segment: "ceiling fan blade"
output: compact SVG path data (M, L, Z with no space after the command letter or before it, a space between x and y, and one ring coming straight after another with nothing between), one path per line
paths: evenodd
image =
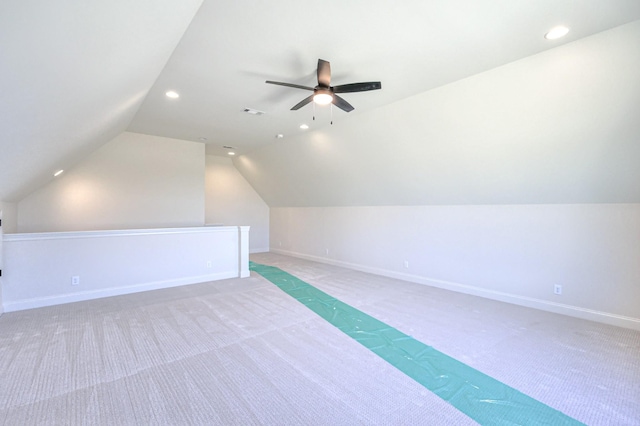
M354 110L354 107L345 100L342 98L334 94L332 103L338 107L339 108L346 112L350 112L350 111Z
M290 109L292 110L297 110L313 101L313 99L314 95L310 95L310 96L304 99L297 104Z
M295 84L289 83L280 82L272 81L265 81L265 83L295 88L306 90L311 90L312 92L315 88Z
M381 89L381 82L364 82L360 83L355 83L347 84L336 86L332 88L334 93L341 93L360 92L365 91L376 90Z
M330 88L331 72L330 63L327 61L318 58L317 77L319 86L328 88L329 86Z

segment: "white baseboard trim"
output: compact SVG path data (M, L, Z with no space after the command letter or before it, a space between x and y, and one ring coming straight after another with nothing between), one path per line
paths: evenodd
M271 250L268 248L253 248L255 249L250 249L249 252L250 254L259 253L263 253L268 252Z
M158 281L128 286L88 291L59 295L13 301L3 303L4 312L12 312L30 309L83 301L148 291L181 286L238 277L238 271L221 272L207 275L189 277L171 280Z
M317 262L346 268L373 274L439 288L522 306L583 319L640 331L640 318L635 318L569 305L557 303L539 299L491 290L459 283L446 281L362 265L319 256L309 255L275 248L271 248L271 252Z

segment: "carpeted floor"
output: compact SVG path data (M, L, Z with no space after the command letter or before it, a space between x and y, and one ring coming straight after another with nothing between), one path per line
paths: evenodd
M251 278L227 280L6 314L0 316L0 424L15 425L46 424L221 424L327 425L384 424L466 425L473 421L319 317L260 276L252 273ZM435 348L589 425L640 425L640 332L633 331L548 313L288 257L265 253L251 256L253 261L278 266L312 285Z

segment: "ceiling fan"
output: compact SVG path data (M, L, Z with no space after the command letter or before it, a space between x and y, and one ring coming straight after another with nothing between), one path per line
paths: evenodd
M354 83L335 86L331 86L331 73L330 62L318 58L317 73L317 78L318 84L315 88L296 84L272 81L266 81L266 83L313 91L314 93L301 101L290 109L297 110L313 101L318 104L323 105L331 103L346 112L354 111L354 107L341 97L336 94L341 93L345 93L360 92L381 89L381 82L370 82Z

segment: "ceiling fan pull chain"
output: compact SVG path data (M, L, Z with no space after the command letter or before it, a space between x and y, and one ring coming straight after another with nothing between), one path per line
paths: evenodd
M313 121L315 121L315 102L313 102Z

